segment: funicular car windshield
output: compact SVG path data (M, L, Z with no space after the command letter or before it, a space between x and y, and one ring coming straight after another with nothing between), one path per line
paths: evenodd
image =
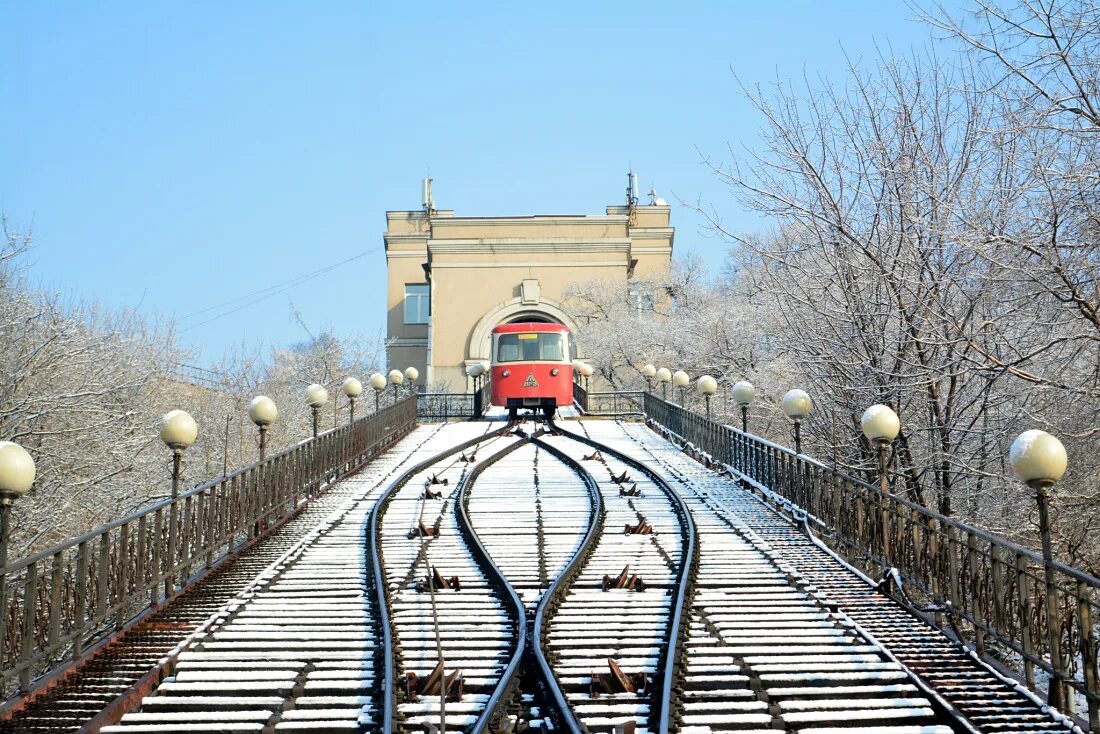
M563 361L563 335L559 333L506 333L499 335L497 345L497 362L540 361Z

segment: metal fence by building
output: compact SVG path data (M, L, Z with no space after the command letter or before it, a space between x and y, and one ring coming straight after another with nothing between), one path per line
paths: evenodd
M647 418L729 467L758 489L769 491L805 512L811 529L851 563L877 578L898 570L908 596L935 627L964 636L982 654L1022 673L1028 688L1039 693L1046 683L1048 696L1061 710L1074 713L1075 699L1084 699L1091 731L1100 731L1100 688L1097 665L1100 612L1100 579L1058 562L1045 563L1041 555L992 534L893 495L802 454L693 413L646 392L643 405ZM1064 685L1077 694L1064 696Z
M484 380L480 386L471 393L425 393L417 395L417 413L419 417L432 420L475 419L482 417L489 406L489 380Z
M416 400L408 397L376 413L293 446L280 453L100 527L84 535L0 568L0 672L4 696L29 689L32 680L88 653L100 640L161 605L164 601L190 585L203 572L234 556L246 545L286 520L321 487L373 459L416 426ZM174 545L167 529L173 522L180 528Z
M632 416L641 416L643 412L643 391L609 391L591 392L584 388L580 383L573 382L574 404L584 413L588 415L625 417Z

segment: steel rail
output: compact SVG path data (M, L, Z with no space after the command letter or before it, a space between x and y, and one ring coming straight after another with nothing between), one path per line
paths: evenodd
M551 422L551 426L561 435L592 447L645 474L669 499L681 522L682 546L677 588L668 627L668 641L661 678L661 695L657 713L657 730L662 734L669 734L672 709L672 693L677 671L683 651L679 643L684 632L690 598L689 593L694 575L698 547L696 526L689 508L676 490L653 469L628 455L590 437L562 429Z
M506 701L506 694L512 689L528 644L525 607L516 590L485 548L473 526L468 513L469 490L483 471L531 441L531 436L507 446L481 462L464 477L459 484L455 504L455 512L459 529L472 554L490 582L506 598L516 631L515 648L511 658L473 727L472 732L487 732L497 710Z
M911 681L930 701L932 708L967 734L979 734L979 730L952 704L939 692L901 660L889 647L856 621L845 610L838 608L833 613L843 617L847 623L861 635L881 649L883 655L907 674ZM863 581L868 586L873 588L877 586L876 582L842 557L815 536L806 524L801 527L811 543ZM767 496L761 496L754 493L749 495L769 512L796 527L806 521L806 516L791 512L792 505L788 502L786 506L776 503ZM654 453L650 447L632 437L635 444L650 457L655 464L663 466L680 483L690 486L691 480L671 464ZM728 516L730 512L711 496L698 492L699 499L703 505L721 519L723 523L736 532L735 526ZM922 621L928 621L909 605L902 604L905 610Z
M548 660L542 644L549 610L569 591L572 581L580 572L583 564L595 546L597 538L603 533L605 511L601 494L596 480L582 465L555 447L536 438L533 442L571 468L581 477L588 489L592 503L588 530L571 558L543 594L536 609L532 638L533 653L544 683L557 708L560 718L559 724L573 734L578 734L584 730L568 703Z
M390 624L389 597L386 586L385 570L382 564L381 535L381 517L394 495L410 481L412 477L451 456L489 440L503 437L513 428L510 422L505 428L483 434L450 447L410 467L392 482L378 499L371 511L368 522L370 550L376 597L375 601L378 607L378 624L382 631L383 645L383 688L382 725L384 734L392 734L394 730L395 702L396 689L394 679L395 668L393 631Z

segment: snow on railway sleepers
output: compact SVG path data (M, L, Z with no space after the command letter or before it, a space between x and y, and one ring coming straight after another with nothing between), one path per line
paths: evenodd
M486 468L469 491L468 512L473 527L486 550L515 589L529 612L537 605L543 592L575 553L584 536L589 523L591 504L587 487L574 470L534 443L528 443Z
M467 473L482 461L520 440L511 435L494 437L464 453L453 455L414 474L382 507L379 526L382 561L396 654L395 664L402 677L395 679L403 691L397 707L397 719L405 730L420 730L421 723L438 723L443 711L439 687L432 691L422 691L442 659L444 675L449 678L461 671L461 694L455 685L447 697L445 719L448 729L465 729L477 720L516 645L516 631L510 621L504 600L486 577L462 535L454 508L457 492Z
M174 674L143 700L140 712L125 715L118 725L103 728L102 732L132 734L212 731L357 732L374 727L377 720L376 622L368 582L365 524L368 513L388 482L408 464L413 464L485 430L485 425L423 426L355 475L342 480L329 493L340 499L328 516L262 572L186 644L175 665Z
M550 613L548 630L543 641L555 675L579 721L592 732L607 732L632 720L638 732L651 731L659 690L656 682L668 649L669 625L683 549L681 520L668 497L657 484L617 459L598 455L589 446L565 437L548 437L543 440L585 466L596 480L605 510L603 529L577 577L573 580L568 596ZM612 660L635 690L607 693L600 678L613 675ZM638 576L630 588L615 588L617 579ZM652 529L647 533L626 532L644 523ZM621 490L631 491L636 488L637 496L621 496ZM614 481L627 473L630 481Z
M678 723L684 732L771 730L778 727L791 732L806 732L823 726L872 727L883 734L899 734L910 729L951 732L942 710L938 712L905 669L885 653L815 591L796 567L776 556L742 520L691 483L677 481L674 485L691 509L697 528L700 549L681 681L683 689ZM658 445L665 443L643 426L627 426L606 422L586 422L577 428L589 431L594 439L645 462L672 482L680 477L657 462L632 436L650 434Z
M874 590L863 578L812 541L806 534L738 483L709 471L641 425L623 427L637 455L646 457L680 487L690 487L738 517L747 532L752 533L777 559L796 568L815 592L836 606L955 709L978 731L1052 733L1068 730L1049 711L975 659L965 649L914 616L890 598Z

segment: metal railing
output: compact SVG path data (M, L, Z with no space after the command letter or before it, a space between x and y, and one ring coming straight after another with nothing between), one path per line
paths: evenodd
M586 415L619 416L641 416L643 412L643 391L590 391L578 382L573 382L573 389L574 404Z
M470 419L476 419L482 417L489 405L489 384L487 380L472 393L425 393L417 395L417 413L419 417L433 420Z
M809 523L825 531L822 538L851 563L871 575L886 577L894 568L900 574L907 595L939 629L949 630L973 644L977 652L1023 674L1027 687L1036 693L1045 690L1063 712L1071 715L1082 698L1091 731L1100 732L1100 672L1097 667L1100 608L1100 579L1056 561L1046 564L1040 554L896 496L882 493L879 489L809 457L693 413L646 392L643 407L648 418L739 473L744 479L805 511ZM1065 685L1076 695L1062 695ZM1047 610L1057 610L1053 620Z
M644 411L642 391L633 392L588 392L585 413L590 415L607 416L641 416Z
M373 414L290 447L280 453L100 527L84 535L0 568L0 679L4 697L29 690L34 677L55 672L91 651L97 643L159 606L247 544L276 527L325 484L371 460L416 426L416 401L406 398ZM178 539L173 546L167 529L173 521L178 524Z
M589 404L588 399L588 392L579 382L575 381L573 383L573 395L574 403L579 410L584 413L587 413Z

